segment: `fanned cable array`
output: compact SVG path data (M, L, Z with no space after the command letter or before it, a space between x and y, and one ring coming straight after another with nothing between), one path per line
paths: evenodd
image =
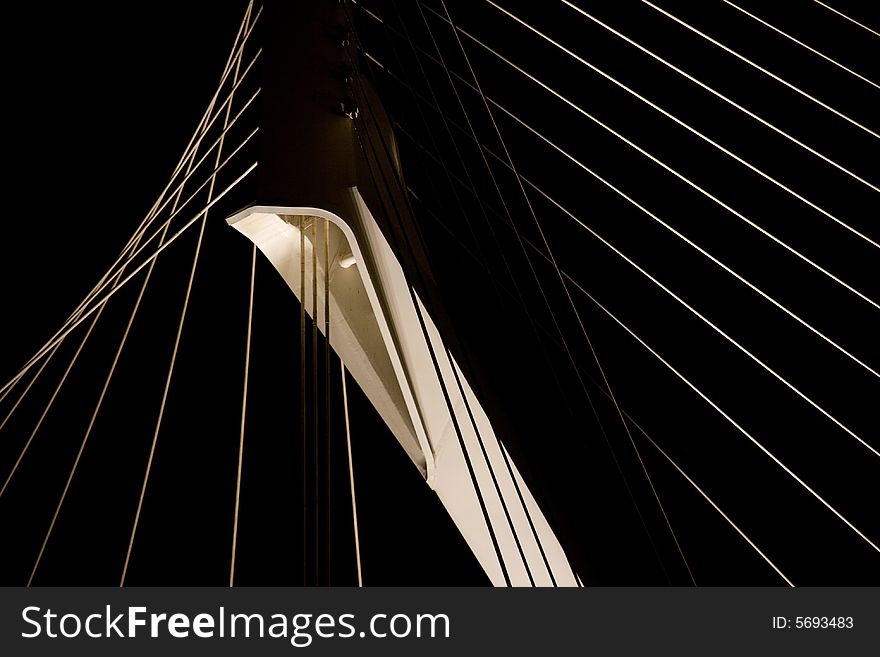
M0 422L5 450L16 450L9 467L0 476L0 499L9 495L21 482L30 461L53 451L52 461L64 462L63 487L56 489L57 481L39 480L47 496L54 499L26 580L28 586L39 580L43 559L51 550L64 550L55 537L56 526L63 517L68 496L82 482L81 466L89 457L90 440L107 414L129 411L117 401L117 410L108 408L120 367L135 358L143 340L160 342L163 338L152 334L156 300L150 300L159 279L175 276L180 270L187 270L184 296L176 314L176 330L166 357L163 392L150 409L152 438L147 459L130 478L141 482L135 503L125 505L132 513L126 521L112 520L128 527L127 551L117 579L124 585L130 559L138 546L138 525L149 487L154 457L162 438L168 393L175 385L175 364L187 321L190 298L198 272L207 223L222 218L214 207L229 208L242 201L237 188L257 168L253 146L257 132L253 106L259 94L255 72L261 53L251 39L260 19L260 10L250 3L243 17L216 90L164 189L109 268L61 326L0 389L3 416ZM59 413L64 394L76 396L78 419L87 418L69 462L59 456L72 446L47 445L56 437L45 427ZM100 381L90 405L83 407L83 376ZM109 364L93 362L106 356L106 344L113 344ZM65 437L68 442L79 423L70 421ZM153 402L154 397L136 389L132 394ZM34 503L27 513L35 516L43 507ZM151 305L152 317L139 312L144 304ZM138 334L139 344L130 345L133 332ZM169 298L158 303L178 303ZM44 380L54 374L55 381Z
M587 0L353 0L345 3L346 83L353 95L332 109L348 117L390 234L390 246L404 266L425 257L437 280L410 281L408 291L476 501L505 583L518 568L530 582L558 584L536 525L530 490L559 539L579 584L863 584L880 578L880 435L876 413L880 392L880 287L878 281L880 182L880 35L870 22L830 3L804 0L798 14L754 0L592 2ZM372 434L349 378L330 345L330 220L288 216L299 245L299 304L274 274L261 281L259 251L226 228L223 218L254 201L246 189L257 169L261 7L249 1L215 91L163 190L101 278L57 330L0 388L0 522L16 535L3 562L28 585L96 578L117 584L190 582L234 585L260 561L278 584L364 584L362 543L383 551L378 513L359 525L352 434ZM430 320L445 316L449 348L435 349ZM501 439L488 440L473 410L483 403ZM222 568L197 568L207 551L221 558ZM377 443L370 444L374 460L390 458ZM419 291L436 285L440 296L419 298ZM396 177L377 162L400 162ZM387 111L394 137L380 128ZM503 555L500 535L516 546Z
M634 512L668 582L700 584L700 565L735 554L743 561L726 567L749 582L806 583L867 580L879 573L880 530L869 500L876 497L880 460L875 404L880 395L876 335L880 333L880 290L877 286L880 98L875 70L845 46L880 48L870 29L828 5L804 7L805 18L753 2L721 0L710 7L678 2L518 2L513 0L381 2L354 1L363 61L394 120L410 196L429 244L461 253L514 312L493 319L500 326L527 319L536 352L542 353L560 404L542 412L570 412L584 445L604 442ZM699 500L728 529L705 531L676 506ZM603 500L591 499L585 486L581 503L585 520ZM706 565L709 582L741 580L717 576L725 564ZM587 540L620 545L620 538L584 531ZM814 29L825 24L838 40ZM740 540L751 556L730 546ZM573 442L559 440L559 455Z

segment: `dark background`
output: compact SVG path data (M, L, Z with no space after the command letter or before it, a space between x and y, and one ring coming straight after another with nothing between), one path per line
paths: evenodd
M363 47L420 94L442 106L445 119L377 67L364 65L395 121L414 210L452 318L470 352L480 394L587 584L689 584L689 579L616 411L592 381L602 379L554 270L507 227L507 211L523 238L544 244L510 170L492 160L494 183L473 143L457 128L471 120L487 149L504 154L479 95L459 84L465 118L442 70L398 35L406 28L416 47L433 53L433 36L452 70L471 80L449 26L425 9L428 29L414 2L364 2L386 19L390 33L353 7ZM161 189L213 91L245 3L189 2L15 10L7 49L6 228L1 239L4 382L37 349L104 271ZM225 584L229 557L250 247L213 214L165 424L130 573L131 584ZM580 293L570 292L619 404L797 584L868 584L880 579L879 556ZM528 198L560 266L877 543L878 460L531 189ZM877 378L855 366L497 110L496 121L519 171L877 448ZM876 369L879 313L462 37L484 92ZM164 254L35 583L112 584L118 579L194 245L194 232ZM636 143L875 300L878 296L877 251L567 57L483 2L447 2L458 24ZM301 576L296 411L297 305L268 266L258 266L249 414L236 583L298 584ZM877 241L877 195L561 5L503 0L500 4ZM485 578L431 492L365 403L353 401L353 416L366 584L485 584ZM877 185L880 141L799 97L637 2L576 4ZM3 584L25 584L136 293L135 284L108 311L70 383L0 504ZM721 2L661 5L876 131L880 128L880 92L753 23ZM779 577L632 426L633 437L698 584L780 584ZM738 3L876 81L879 39L809 2L763 4ZM335 461L334 584L352 584L353 571L344 463ZM63 369L56 371L0 435L0 473L6 474ZM834 5L876 27L880 21L858 2ZM470 175L482 205L459 183Z

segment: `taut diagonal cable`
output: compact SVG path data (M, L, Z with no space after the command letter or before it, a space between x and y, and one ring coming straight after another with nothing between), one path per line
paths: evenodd
M257 252L256 243L252 247L252 255L248 312L246 346L242 400L242 405L236 481L234 515L231 554L229 582L229 588L234 586L240 502L241 479L243 462L249 375L253 309L255 276Z
M729 0L721 0L726 4L771 30L795 43L806 50L836 66L842 70L858 78L864 82L880 90L880 85L856 72L837 61L805 43L790 35L781 29L753 14Z
M302 556L303 561L302 586L307 586L308 580L308 468L307 398L306 391L307 384L306 367L306 288L305 284L306 272L305 216L299 215L298 220L300 243L300 377L300 398L302 465Z
M679 464L675 462L630 414L624 409L625 418L649 441L698 492L737 532L788 584L794 585L789 579L746 534L705 492L684 470ZM444 228L450 235L457 238L455 234L434 211L428 209L428 215ZM587 376L589 383L611 400L608 393L600 384L591 377ZM483 203L475 189L467 187L467 183L456 177L456 182L467 189L478 201ZM462 244L461 245L476 264L483 265L482 261ZM410 134L404 131L404 134L414 141L418 147L433 157L422 144L416 142ZM418 199L418 195L410 188L410 193ZM552 338L549 330L544 329L548 336ZM494 276L492 272L487 270L487 275ZM500 219L504 218L493 210ZM441 165L440 161L435 159L436 164Z
M105 282L114 277L115 268L136 242L140 242L144 231L158 214L161 205L178 174L191 157L222 107L218 109L212 120L211 113L227 78L232 69L232 63L240 57L262 9L261 8L253 22L242 38L247 19L243 19L236 36L216 91L205 112L199 122L168 182L149 211L122 250L116 261L100 279L98 283L86 296L54 335L48 340L46 344L53 340L73 321L82 313L87 305L105 286ZM29 367L49 350L42 348L30 358L20 372L4 385L0 391L0 401L4 400L8 393L17 383ZM186 182L186 178L180 183L181 187Z
M464 35L572 108L604 129L646 157L707 198L817 271L880 311L880 304L775 236L719 198L701 187L642 148L577 105L501 55L468 32L457 28ZM880 375L866 364L819 332L810 325L740 276L736 275L738 279L847 356L861 366L876 376ZM605 179L586 167L521 119L492 99L488 100L524 127L583 168L605 185L628 200L630 198ZM852 230L875 247L880 248L880 244ZM478 91L475 87L471 86L474 91Z
M351 436L347 390L345 364L340 360L344 416L348 464L351 501L353 524L358 587L363 587L363 583L358 520L353 462L351 442Z
M812 0L817 4L836 14L853 24L867 31L875 36L880 37L880 33L875 30L852 18L831 6L819 0Z
M794 584L764 552L755 543L704 491L666 452L661 446L636 423L627 414L627 417L630 421L648 441L687 481L712 507L758 554L790 587L794 587Z
M511 112L493 100L489 99L495 106L560 153L633 205L652 219L745 285L828 344L876 377L880 376L873 368L819 331L800 317L751 283L666 222L544 136ZM624 258L699 317L819 412L878 456L876 449L869 444L784 378L710 322L620 252L571 213L562 209L579 224ZM489 152L504 165L510 167L505 159ZM536 187L534 187L555 204L560 205L545 193ZM481 149L486 148L477 142Z
M880 134L874 131L784 79L749 59L667 11L647 0L641 0L642 3L665 16L700 37L781 84L833 114L874 137L880 140Z
M433 343L430 338L424 319L420 303L412 286L408 285L408 294L420 326L444 400L465 464L498 564L506 585L511 586L511 580L485 500L475 472L472 460L468 450L443 377ZM372 160L381 161L377 148L368 132L364 136L355 122L355 133L360 147L369 164ZM378 174L383 178L381 184L371 164L367 169L375 189L391 190L391 182L395 182L400 188L407 203L408 201L400 180L389 181L380 166ZM399 226L401 221L400 210L392 201L390 209L386 203L384 196L380 194L378 198L387 217L396 219ZM364 90L362 81L356 77L360 93L366 102L366 109L375 120L369 97ZM391 153L381 131L379 135L385 157L391 159ZM403 252L396 239L392 239L399 253ZM350 64L354 67L354 63L349 53ZM407 242L406 246L411 250L413 246ZM349 19L350 27L353 22Z
M190 298L199 260L208 214L207 208L202 215L199 233L178 326L159 410L134 520L126 553L125 561L120 579L120 587L124 586L145 497L151 472L173 374ZM208 194L208 206L212 204L218 168L223 149L224 139L229 123L232 95L230 94L225 110L224 129L220 137L216 152L214 173L210 178ZM241 58L236 59L233 90L237 87ZM252 0L248 7L244 20L246 24L249 19L252 7ZM182 187L175 201L175 206L179 201L182 191ZM176 213L177 208L173 207L172 216ZM232 584L232 574L230 574L230 587ZM253 271L250 284L253 285Z
M108 389L112 380L125 345L153 272L156 260L152 259L148 269L111 364L78 451L40 549L26 586L30 587L32 583L42 559L70 487L78 468L83 453L88 442L103 404ZM164 240L167 233L167 226L160 239L160 243Z
M4 494L30 447L68 377L92 333L106 306L106 301L94 315L93 319L54 390L35 425L6 478L0 491L0 498ZM60 343L53 348L58 350Z
M509 508L508 503L501 489L495 469L488 455L482 434L475 420L471 405L466 395L450 352L445 348L446 360L456 380L456 386L464 403L468 418L485 464L492 480L494 490L503 511L507 526L514 540L518 554L525 570L531 586L535 586L535 581L531 565L526 556L519 536L514 525ZM433 86L422 68L418 54L402 16L398 11L401 26L425 81L434 96ZM419 106L420 117L438 152L437 142L433 138L433 134ZM462 157L453 139L453 144L458 157L461 162ZM538 540L538 546L542 554L544 553L542 543ZM400 58L395 47L394 54L400 63ZM554 579L552 572L548 570L551 580ZM432 39L433 35L430 31L430 27L426 24ZM528 515L528 510L523 506L523 511ZM448 167L444 167L449 177ZM472 234L476 240L476 235L472 229ZM446 130L450 132L447 125ZM517 481L513 480L515 486Z
M0 394L4 395L47 353L64 339L85 317L90 316L102 301L98 301L89 307L84 307L78 314L74 313L66 324L66 328L59 329L37 352L3 388ZM196 221L215 203L233 188L256 167L254 163L207 206L175 233L173 237L163 244L150 256L136 268L135 273L139 271ZM181 210L175 212L148 238L141 242L123 263L125 267L132 263L148 245L160 235ZM121 281L111 285L110 278L96 287L89 297L93 300L108 287L112 289L100 299L110 297L132 277L128 276ZM213 176L226 166L242 148L244 148L260 129L256 127L242 142L211 174ZM211 178L209 178L199 186L181 206L181 209L197 196Z
M627 93L639 100L722 153L739 163L793 197L837 224L842 228L876 248L880 249L880 244L823 208L736 154L688 124L572 51L491 0L486 0L487 3L516 22ZM618 133L612 130L551 88L480 41L463 31L467 36L513 68L567 104L571 106L619 138L636 147ZM715 198L678 174L669 167L641 149L637 149L642 153L716 202ZM795 251L758 225L746 220L752 227L790 251ZM859 291L851 289L858 296L865 298Z
M45 418L55 401L69 374L91 334L109 299L105 299L98 304L100 307L70 362L55 389L34 428L29 436L5 481L0 492L0 497L5 491L32 443ZM200 124L201 131L195 134L188 147L184 159L180 162L186 165L186 172L182 181L172 193L175 201L175 209L179 203L183 188L186 182L204 159L204 155L196 164L193 164L203 139L214 120L212 118L206 126L205 121L211 114L213 108L210 104ZM143 238L145 228L152 222L164 206L157 208L155 204L151 211L122 253L122 257L131 249L138 249ZM44 359L41 366L6 418L5 423L47 365L52 356L61 346L64 336L52 346L48 357ZM113 267L104 275L99 283L73 313L70 319L75 320L81 316L89 301L95 294L101 290L104 281L110 282L109 276L115 267L115 262ZM112 282L111 289L111 295L120 285L120 280L131 261L130 259L122 264ZM160 242L164 241L169 225L167 221L162 230ZM170 181L156 202L157 206L172 184ZM144 287L148 281L152 271L151 263ZM237 67L240 60L240 51L235 61ZM214 148L216 143L208 149L209 154ZM33 364L39 359L32 359Z
M446 20L450 25L457 44L463 56L469 72L472 78L504 152L507 161L513 173L541 239L551 257L551 261L578 325L600 373L607 387L624 429L668 530L691 580L695 584L692 572L651 477L648 472L639 450L620 411L617 401L600 360L559 268L543 229L520 177L490 106L459 35L459 30L452 19L445 2L440 0ZM577 367L575 367L579 379L581 378ZM545 295L545 302L549 303Z
M879 187L823 154L730 98L640 44L624 34L601 21L568 0L559 0L567 6L668 68L764 126L806 151L876 192L880 193Z
M834 424L852 437L874 454L880 457L880 452L778 373L668 288L563 206L539 187L524 177L519 177L578 224L664 291L752 360ZM880 376L871 368L829 339L747 281L646 208L607 181L498 103L489 99L493 105L558 151L598 180L619 194L636 207L741 281L817 335L842 352L876 376ZM498 160L501 164L510 168L507 158L499 155L478 142L478 146Z
M594 297L579 283L567 273L563 272L567 280L580 292L648 351L653 356L708 404L732 426L757 447L790 477L822 504L858 536L880 554L880 547L796 474L731 416L688 379ZM549 262L549 256L536 245L527 240L530 247Z

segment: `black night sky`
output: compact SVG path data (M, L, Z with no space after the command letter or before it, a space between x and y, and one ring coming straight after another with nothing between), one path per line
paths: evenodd
M723 1L654 3L862 124L848 122L719 49L642 2L572 1L595 21L556 1L495 0L500 6L774 179L772 183L558 49L484 0L445 0L455 24L593 116L592 121L460 33L468 61L445 19L442 1L367 0L349 5L359 36L361 74L374 85L393 120L413 209L463 361L497 428L586 585L781 585L782 579L646 438L646 433L794 583L808 585L880 584L880 542L878 430L880 310L804 261L809 259L873 301L878 300L878 219L880 133L880 90L759 25ZM19 3L9 20L16 37L6 42L6 213L0 245L3 320L0 371L4 384L60 324L111 263L165 183L214 90L246 1L126 4L96 3L40 8ZM251 246L222 220L249 199L233 197L210 216L166 416L127 583L134 585L225 585L228 577ZM162 255L34 584L116 585L121 569L197 235L192 230ZM298 444L299 306L270 265L258 263L236 585L300 585L303 567ZM365 585L486 585L486 578L445 512L397 443L350 384ZM138 277L110 305L0 503L0 585L19 586L27 581L140 285ZM876 83L880 81L880 39L807 1L772 3L731 0ZM0 434L0 479L5 479L80 340L75 333ZM355 584L345 458L337 442L331 459L332 584ZM676 73L598 24L617 30L859 177L863 183ZM597 306L601 304L737 422L736 428ZM865 535L861 538L743 434L750 434ZM561 206L700 313L702 320L572 219ZM833 0L835 6L879 30L880 18L863 2ZM799 322L685 242L681 234L798 317ZM545 240L568 281L569 298L543 252ZM490 103L502 142L470 77L469 63ZM628 423L602 391L603 371ZM505 147L525 183L522 190L504 159ZM623 137L682 175L677 177L628 144ZM652 491L653 485L676 536L686 567ZM340 414L338 380L333 382L335 418ZM17 393L0 403L1 422ZM471 121L487 160L467 131ZM741 217L793 248L785 249Z

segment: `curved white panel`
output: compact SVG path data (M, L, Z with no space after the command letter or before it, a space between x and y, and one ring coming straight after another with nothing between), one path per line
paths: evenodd
M559 543L519 473L497 439L489 419L453 358L448 354L439 333L422 302L411 292L402 268L356 188L349 189L357 214L350 224L324 209L303 207L250 207L227 221L257 245L298 297L300 290L300 223L306 228L306 290L311 291L311 261L316 253L320 281L327 266L330 274L330 343L368 398L439 497L494 585L539 586L579 584ZM323 220L332 222L329 263L324 262ZM313 245L310 222L316 219L321 223ZM310 293L305 294L306 312L313 315ZM323 308L323 285L318 285L318 309ZM482 496L485 514L474 485L474 478ZM462 446L470 459L473 479ZM425 324L425 332L419 321L419 311ZM432 349L440 371L435 368Z

